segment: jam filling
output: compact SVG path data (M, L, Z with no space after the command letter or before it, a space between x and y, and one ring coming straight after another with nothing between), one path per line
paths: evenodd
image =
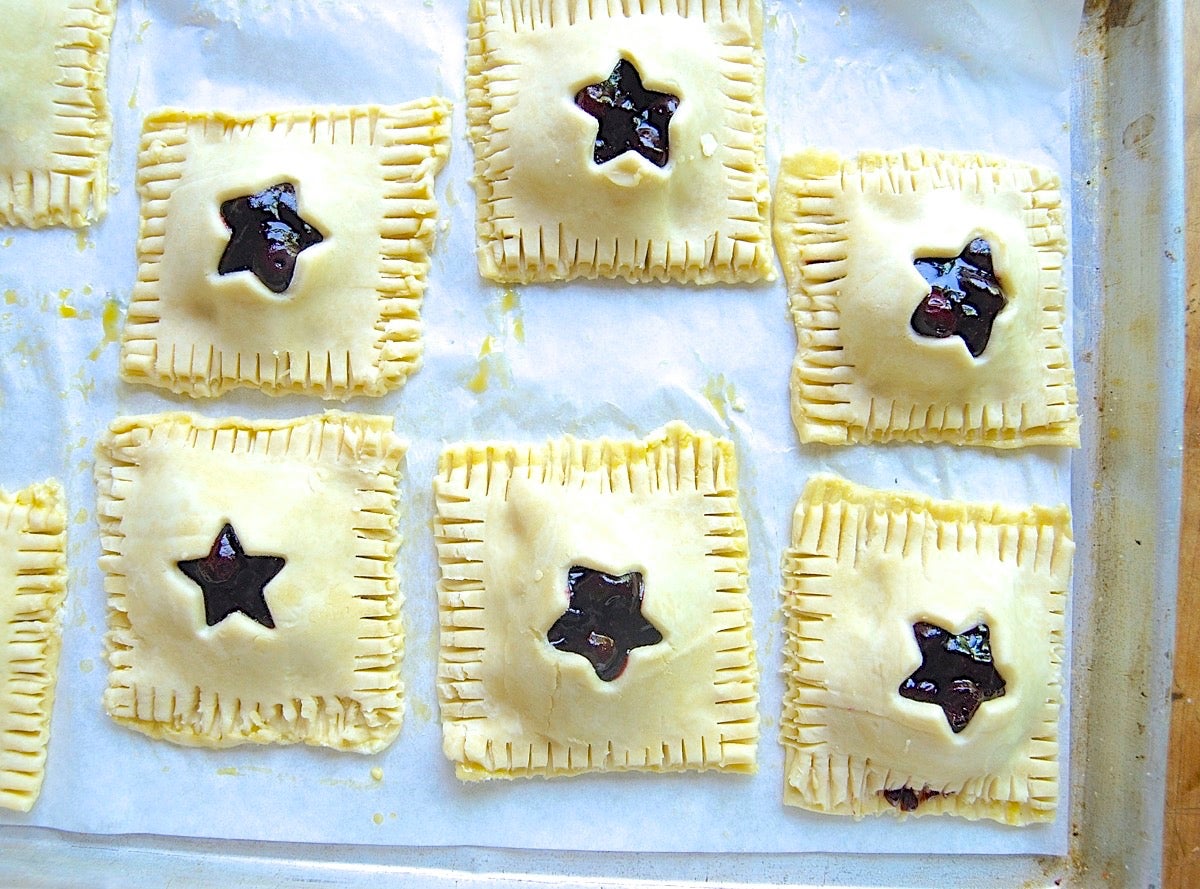
M888 803L903 812L912 812L928 799L943 795L938 791L932 790L927 787L922 787L919 791L907 786L879 791Z
M956 258L917 258L913 264L932 289L912 314L910 326L918 335L940 339L956 336L961 338L972 356L978 358L988 346L995 318L1007 303L994 271L990 244L984 238L974 238Z
M671 119L679 105L679 98L671 94L645 89L635 65L621 58L606 81L586 86L575 95L575 104L597 120L599 125L593 153L595 164L603 164L629 151L635 151L658 167L665 167L669 160L668 131Z
M662 635L641 613L644 591L643 577L638 571L616 576L586 567L572 566L567 576L568 608L547 633L547 640L556 649L580 655L588 659L599 678L608 683L621 675L627 664L630 651L635 648L653 645L662 641Z
M916 701L935 704L941 707L952 731L958 733L965 729L983 702L1005 695L1005 681L996 670L990 649L990 630L986 624L981 623L961 634L953 634L933 624L918 622L912 626L922 657L922 665L898 687L900 696Z
M231 232L229 241L219 261L218 272L222 275L249 270L270 290L277 294L285 292L293 280L298 255L304 250L322 241L324 235L299 216L295 186L284 181L257 193L228 200L222 203L220 211L223 220Z
M267 628L274 628L275 624L265 600L264 588L284 567L285 559L277 556L250 556L246 555L231 524L226 523L215 539L208 554L202 558L179 561L177 565L180 571L200 587L204 598L206 625L214 626L236 611L240 611Z

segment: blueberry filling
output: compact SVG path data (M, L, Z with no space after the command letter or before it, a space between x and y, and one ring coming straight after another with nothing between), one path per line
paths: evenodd
M644 591L643 577L638 571L616 576L586 567L574 566L569 570L567 579L568 607L547 633L547 640L556 649L580 655L588 659L600 679L609 683L619 677L627 665L630 651L634 648L653 645L663 640L662 634L641 614Z
M990 630L986 624L981 623L961 634L952 634L942 628L926 622L918 622L912 626L922 658L922 665L898 687L900 696L916 701L940 706L952 731L958 733L964 730L983 703L1005 694L1005 681L996 670L990 649Z
M1007 303L994 270L990 243L982 238L974 238L956 258L919 258L914 261L915 267L930 286L930 290L912 314L910 324L913 331L922 336L936 338L961 337L973 358L982 355L988 344L996 317Z
M274 628L275 624L265 599L264 588L285 566L285 559L277 556L252 556L246 555L232 525L227 522L214 540L207 556L177 562L178 569L201 588L204 601L206 625L214 626L236 611L240 611L266 628Z
M322 241L324 235L299 216L295 186L284 181L257 193L228 200L221 205L220 214L232 234L218 264L218 272L222 275L249 270L271 291L278 294L286 291L292 283L298 255L304 250Z
M575 96L576 105L599 121L593 156L596 164L603 164L629 151L636 152L658 167L665 167L669 160L669 143L668 134L670 122L679 105L679 97L646 89L636 68L631 62L621 58L607 80L583 87Z

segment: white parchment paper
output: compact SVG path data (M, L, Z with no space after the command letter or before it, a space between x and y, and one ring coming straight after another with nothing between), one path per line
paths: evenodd
M926 446L800 447L788 416L788 374L795 347L783 282L743 289L586 283L502 290L481 280L475 272L471 154L464 123L465 0L121 0L110 65L110 98L115 117L110 214L87 232L0 230L0 484L10 490L53 475L65 481L70 499L70 587L46 781L41 798L28 816L0 812L0 823L41 825L88 833L133 833L320 842L602 850L1065 853L1067 844L1066 802L1055 825L1017 829L949 818L849 820L785 809L781 804L779 567L797 497L811 473L832 470L858 482L949 497L1055 504L1070 501L1070 455L1050 449L1008 453ZM105 610L91 473L95 442L116 415L182 409L213 416L288 417L340 406L298 396L275 399L248 390L199 402L117 382L117 339L135 274L137 143L143 114L160 105L247 112L297 105L395 102L430 94L449 96L456 105L452 157L438 183L443 215L425 306L425 366L400 393L348 402L347 409L395 415L397 432L411 442L405 470L400 573L405 602L407 714L402 734L386 752L369 757L298 747L245 747L217 752L177 747L115 726L103 713ZM762 733L757 776L624 774L462 785L442 756L435 689L437 632L431 482L444 443L481 438L540 441L563 434L640 436L675 418L732 438L740 450L742 502L752 549L751 588L761 675ZM1069 74L1082 1L765 0L769 160L773 176L781 154L809 144L854 152L911 146L984 150L1057 167L1069 183Z

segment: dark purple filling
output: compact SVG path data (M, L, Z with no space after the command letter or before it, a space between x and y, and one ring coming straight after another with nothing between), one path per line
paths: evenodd
M938 791L931 790L927 786L917 790L907 786L879 791L889 804L904 812L911 812L916 810L918 806L931 798L943 795Z
M273 293L282 293L287 290L293 279L298 255L304 250L322 241L322 234L299 216L295 187L284 181L257 193L228 200L223 203L220 210L222 218L231 231L229 242L219 261L218 272L222 275L249 270Z
M284 568L285 559L277 556L246 556L231 524L226 523L215 539L208 554L202 558L178 561L177 568L200 587L204 598L206 624L212 627L236 611L240 611L267 628L274 628L275 624L266 603L264 593L265 586Z
M913 312L910 323L913 330L919 335L936 338L960 337L973 357L979 357L988 346L995 318L1007 304L993 267L990 244L984 238L974 238L956 258L917 258L913 264L932 289Z
M594 162L601 165L628 151L635 151L657 166L665 167L669 160L668 130L671 119L679 105L679 98L670 94L645 89L636 66L622 58L605 81L584 87L574 96L577 106L597 119L599 126L594 148Z
M922 656L922 664L899 688L900 695L911 700L935 704L941 707L953 732L958 733L965 729L983 702L1005 695L1005 681L996 670L990 650L990 629L982 623L957 636L933 624L918 622L912 628Z
M619 677L627 665L629 653L634 648L657 644L664 637L641 613L644 590L642 575L635 571L617 577L586 567L574 566L569 570L567 580L568 608L547 633L547 639L556 649L580 655L588 659L600 679L607 682Z

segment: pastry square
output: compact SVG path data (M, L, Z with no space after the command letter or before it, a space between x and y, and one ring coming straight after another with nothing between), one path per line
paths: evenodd
M387 747L400 730L403 704L399 665L403 652L401 601L394 565L398 544L396 508L399 465L405 446L391 433L392 418L334 412L287 421L209 419L178 413L116 419L99 448L96 472L109 626L106 640L111 668L104 704L114 721L154 737L186 745L223 747L246 743L302 743L367 753Z
M438 680L444 750L462 780L568 775L587 771L717 769L746 773L755 769L758 727L757 674L748 595L746 534L737 499L735 454L731 443L674 423L640 441L562 439L541 447L494 443L453 445L443 452L435 484L441 638Z
M784 557L785 669L787 681L780 732L785 752L785 803L820 812L858 816L883 812L922 814L943 813L1015 824L1054 820L1059 797L1058 733L1065 604L1074 552L1067 508L1014 509L867 489L834 477L820 475L809 482L796 509L791 544Z
M137 179L142 200L138 250L139 272L123 333L121 371L125 378L197 397L216 396L236 386L257 387L270 394L297 392L333 398L380 394L400 386L419 365L422 349L420 310L435 231L434 177L448 156L449 106L441 99L425 99L398 106L292 110L250 117L162 109L145 119Z
M110 0L0 0L4 26L0 31L0 157L0 224L38 228L50 225L84 226L105 215L108 194L107 167L112 136L110 112L106 95L106 75L115 4Z
M579 0L470 0L467 78L469 135L474 144L479 269L483 277L502 282L532 282L599 277L700 283L772 281L775 270L769 227L769 187L765 156L764 68L761 0L665 0L651 4L630 0L596 3Z
M53 480L26 488L13 495L0 491L0 807L29 812L39 795L43 780L60 648L62 603L66 594L65 512L64 497L60 484Z
M1079 430L1073 370L1064 335L1063 261L1066 242L1059 179L1047 169L981 155L918 150L889 154L863 154L849 161L831 153L809 150L784 158L777 187L775 239L782 258L799 343L792 374L792 413L801 441L837 444L902 440L1013 448L1036 445L1079 446Z

